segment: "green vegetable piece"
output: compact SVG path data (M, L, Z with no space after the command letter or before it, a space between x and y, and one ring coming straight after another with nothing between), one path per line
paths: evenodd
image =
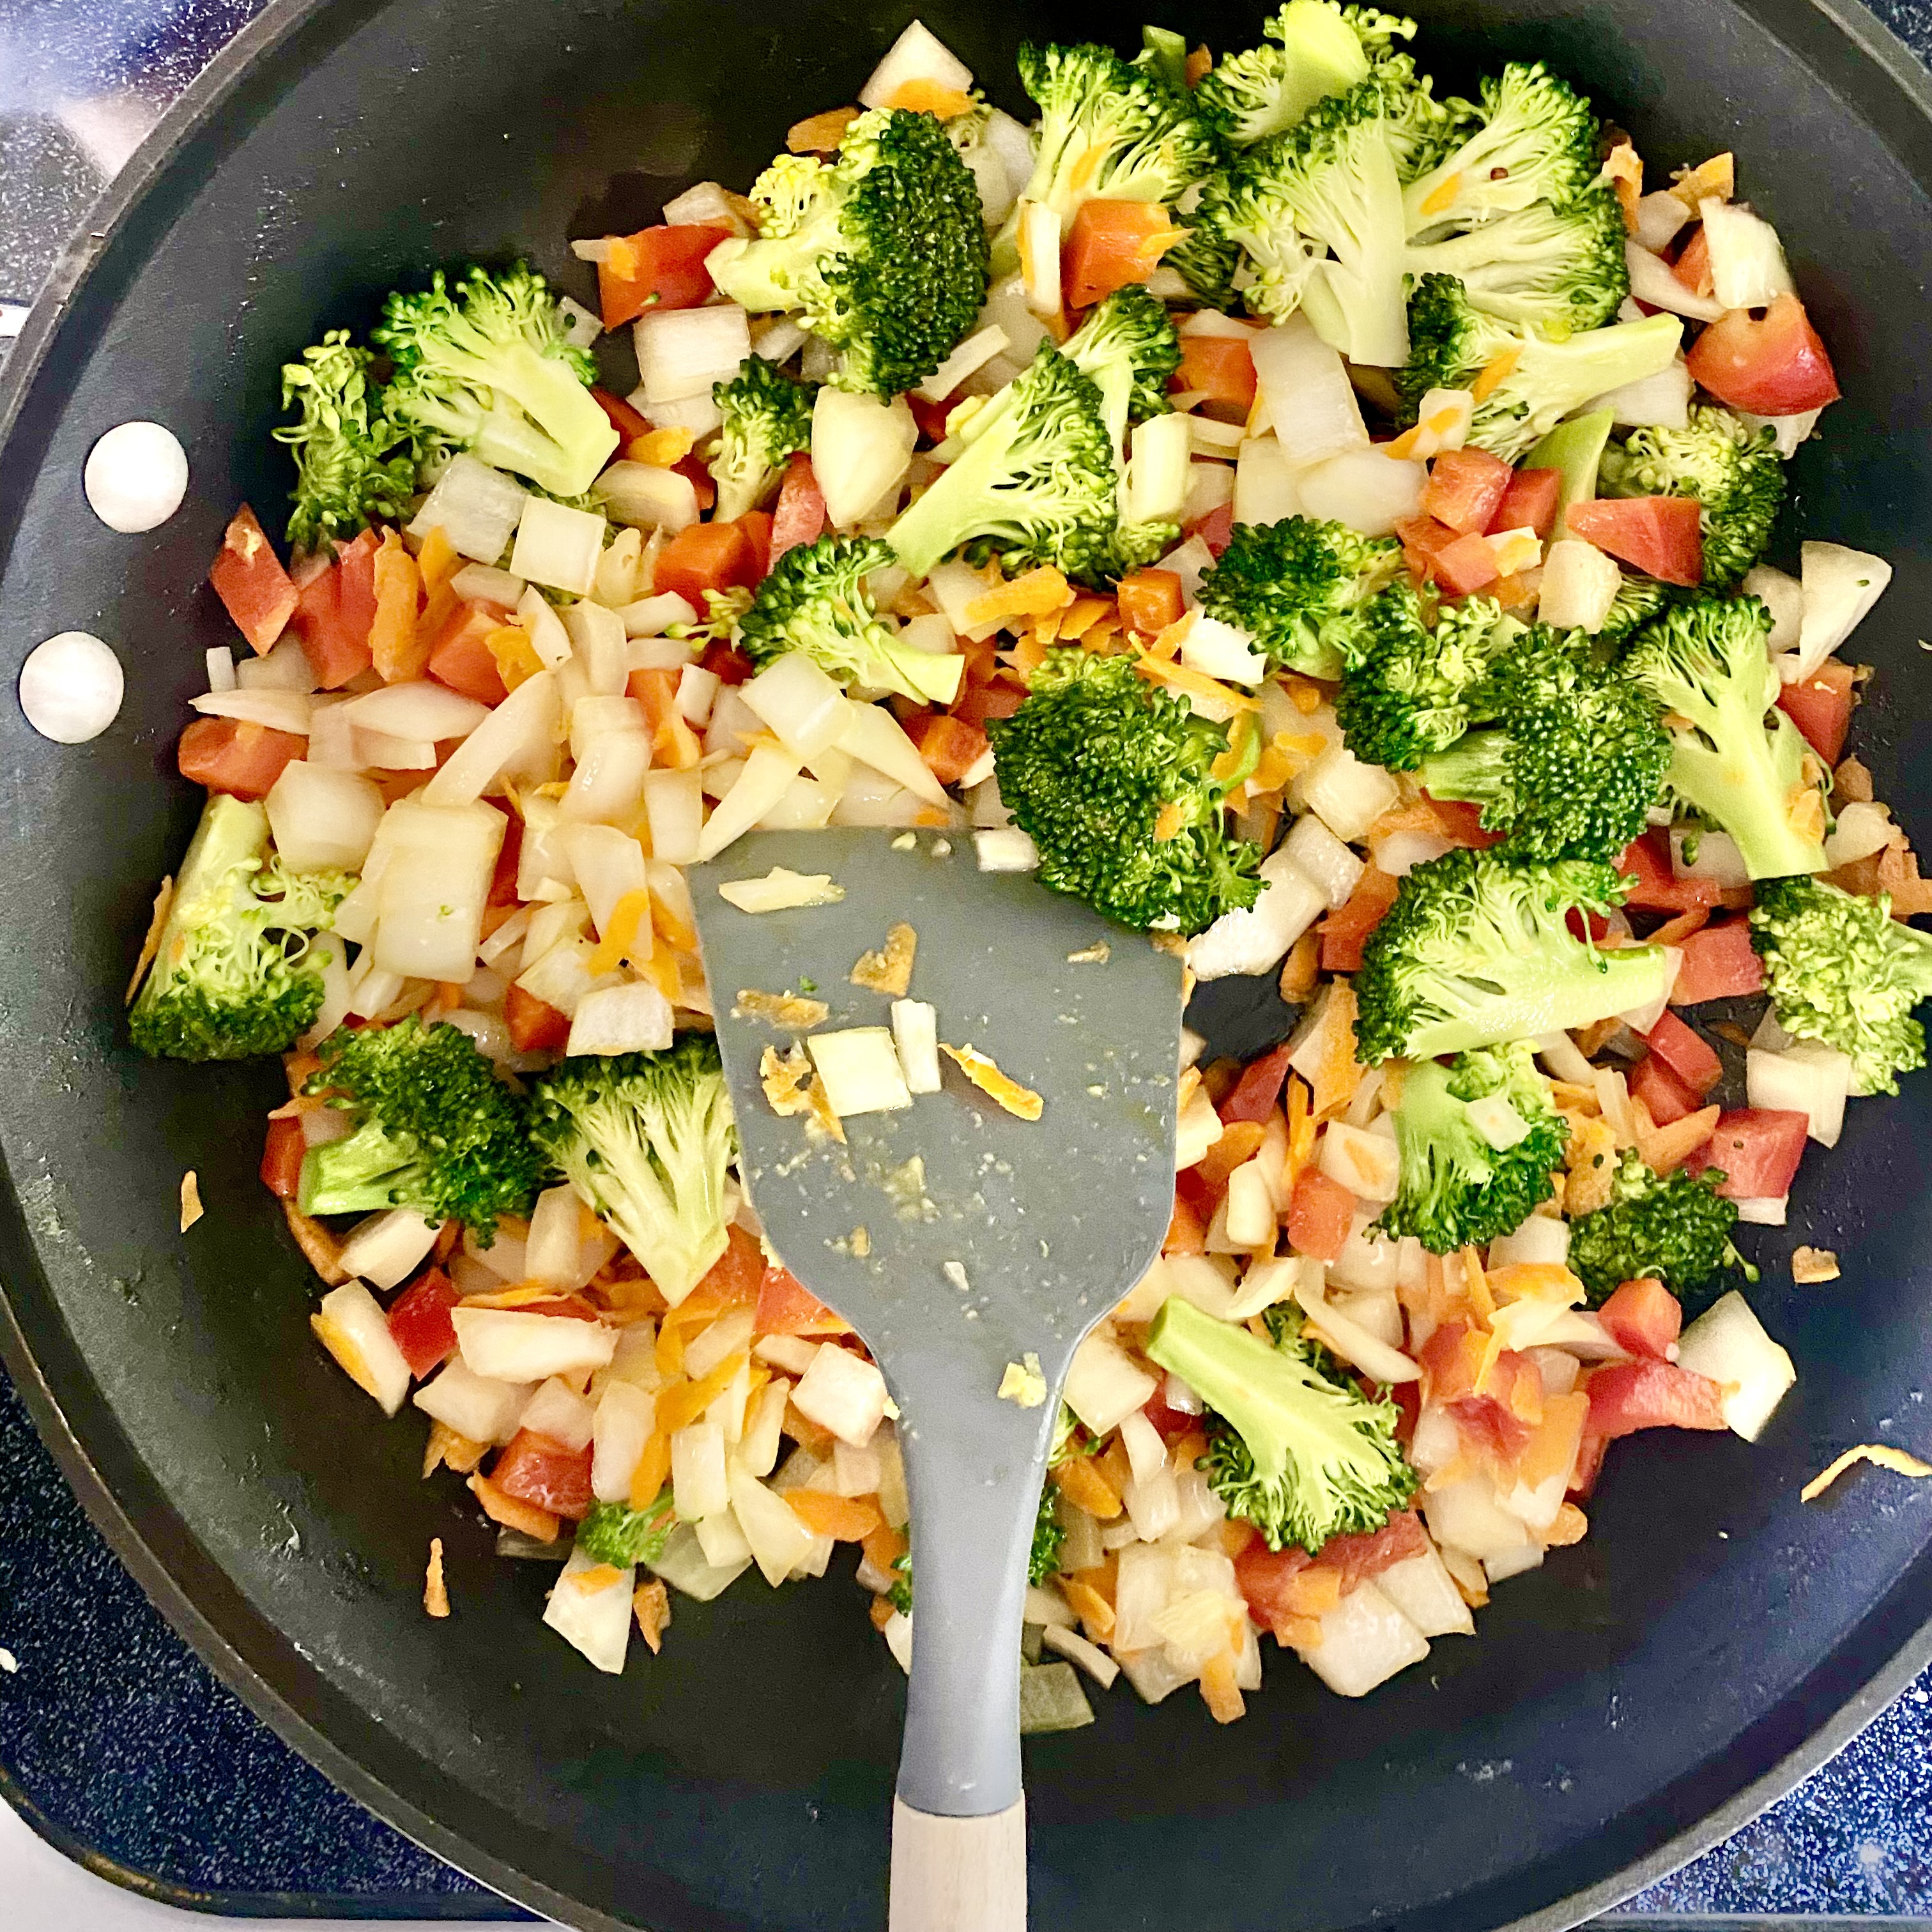
M374 358L370 351L353 346L347 329L332 331L282 370L282 407L297 410L297 420L273 431L274 439L292 449L298 472L286 535L292 549L320 553L334 539L351 538L375 520L399 520L417 488L414 434L386 416L369 375Z
M1556 520L1552 532L1552 542L1567 536L1564 514L1570 503L1595 499L1599 464L1615 420L1612 411L1601 410L1559 423L1547 432L1522 459L1522 468L1558 470L1561 478Z
M1421 603L1412 585L1399 582L1379 594L1366 607L1366 637L1346 664L1336 702L1337 718L1348 748L1360 760L1394 770L1412 771L1432 754L1446 751L1474 726L1494 717L1490 674L1496 662L1525 632L1520 622L1505 618L1496 601L1472 596L1438 607L1432 631L1425 623Z
M677 1522L668 1485L645 1510L636 1510L620 1502L596 1502L578 1527L574 1546L596 1562L621 1568L654 1562L661 1557Z
M1294 516L1266 526L1237 524L1223 554L1202 580L1198 601L1205 614L1246 631L1274 667L1330 680L1370 650L1376 632L1371 614L1373 601L1401 570L1402 545L1395 538L1364 537L1341 523Z
M1186 87L1186 68L1187 50L1185 36L1172 30L1153 25L1144 25L1142 30L1142 51L1133 63L1152 72L1166 87L1178 92Z
M1176 326L1164 303L1142 284L1130 284L1096 304L1062 348L1061 352L1095 383L1102 397L1102 414L1117 451L1122 448L1127 426L1171 411L1168 381L1180 364L1181 347ZM968 440L976 434L968 422Z
M1094 1723L1094 1718L1072 1664L1063 1660L1047 1664L1022 1664L1020 1676L1020 1735L1034 1736L1075 1730Z
M759 506L776 487L788 457L809 448L816 386L794 379L755 353L743 363L734 378L713 385L712 398L722 416L717 448L709 465L717 488L716 520L731 522Z
M1568 1265L1585 1285L1590 1306L1598 1306L1625 1280L1653 1277L1683 1298L1692 1313L1712 1298L1700 1294L1726 1266L1746 1267L1730 1238L1737 1220L1736 1204L1714 1191L1725 1178L1721 1170L1708 1168L1695 1177L1680 1168L1660 1177L1631 1149L1624 1150L1612 1178L1610 1202L1570 1222ZM1745 1267L1748 1279L1756 1280L1756 1270Z

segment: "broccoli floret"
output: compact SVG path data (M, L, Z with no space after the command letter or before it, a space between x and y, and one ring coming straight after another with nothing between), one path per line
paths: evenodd
M298 410L298 419L272 432L293 454L298 476L286 534L292 548L311 553L322 550L334 538L351 537L376 519L399 520L417 486L414 437L386 416L370 379L372 352L353 345L347 330L332 331L282 370L282 407Z
M1400 1190L1377 1224L1390 1236L1414 1235L1432 1252L1444 1254L1511 1232L1554 1192L1551 1173L1562 1162L1568 1138L1568 1125L1552 1107L1548 1082L1537 1068L1531 1043L1519 1042L1459 1054L1451 1066L1431 1059L1408 1065L1394 1086L1396 1136L1400 1157Z
M1610 189L1597 185L1560 207L1541 200L1471 229L1407 248L1406 271L1418 281L1432 274L1446 274L1462 282L1471 306L1525 329L1534 328L1558 340L1611 322L1628 291L1624 227L1618 206Z
M467 450L486 463L515 471L562 498L586 492L617 446L617 434L590 393L595 367L587 352L570 344L562 313L543 278L520 263L497 275L475 266L452 288L438 270L427 292L391 294L371 339L391 357L395 374L382 394L386 415L417 435L418 457L425 462Z
M760 668L791 650L801 650L839 683L890 691L924 704L945 705L957 694L964 660L956 655L932 652L903 644L878 619L866 587L866 578L895 563L889 545L877 538L828 535L788 551L765 578L736 627L737 644Z
M1619 645L1670 605L1675 594L1671 587L1642 574L1624 570L1615 598L1596 636L1600 645Z
M1102 583L1160 556L1178 534L1170 524L1121 524L1120 474L1100 388L1050 343L1042 343L1028 368L974 415L962 453L897 520L886 537L902 565L915 577L924 576L950 551L967 544L999 554L1010 565L1052 564L1089 582Z
M302 1166L298 1203L304 1214L322 1216L408 1208L434 1223L458 1220L488 1244L501 1216L526 1214L547 1170L526 1133L524 1106L464 1031L443 1022L424 1027L413 1014L391 1026L338 1030L321 1044L321 1067L305 1090L329 1095L357 1121L350 1136L310 1148Z
M310 934L332 926L335 909L356 881L340 872L292 875L264 862L269 833L262 806L220 794L211 796L183 862L152 967L129 1016L133 1042L148 1055L200 1061L240 1059L285 1051L314 1022L323 998L323 969L309 946Z
M1932 994L1932 936L1892 918L1890 896L1850 894L1818 878L1789 878L1762 881L1749 916L1753 946L1762 958L1776 1019L1787 1033L1841 1052L1852 1060L1853 1094L1896 1094L1898 1073L1914 1070L1926 1064L1924 1034L1912 1009Z
M1480 119L1467 136L1411 182L1403 195L1406 232L1424 239L1440 227L1472 227L1541 201L1562 206L1584 193L1599 175L1598 124L1588 103L1540 62L1507 64L1500 75L1484 79L1480 88Z
M1066 1532L1057 1513L1058 1488L1049 1481L1044 1483L1037 1509L1029 1558L1028 1576L1030 1584L1041 1584L1058 1572Z
M660 1558L677 1523L670 1488L668 1485L646 1509L637 1510L620 1502L595 1502L578 1527L574 1548L596 1562L622 1569L640 1563L650 1564Z
M713 385L712 398L722 417L718 447L709 465L718 490L715 515L721 520L734 520L760 505L775 488L788 456L809 448L816 386L786 375L775 364L755 354L745 362L733 379Z
M1645 1006L1664 992L1666 956L1651 945L1602 950L1570 934L1566 920L1570 911L1606 913L1622 898L1628 884L1612 865L1576 859L1536 863L1510 860L1491 852L1458 849L1418 866L1402 880L1393 905L1368 939L1356 980L1358 1058L1366 1065L1396 1055L1426 1058L1577 1027Z
M532 1136L537 1146L566 1175L579 1196L620 1236L673 1306L680 1304L723 1254L728 1243L724 1190L727 1169L736 1152L735 1128L717 1045L710 1036L689 1033L664 1052L566 1058L536 1084L531 1100Z
M1202 579L1198 601L1207 615L1245 630L1274 666L1330 680L1370 646L1372 602L1401 569L1401 544L1394 538L1365 537L1342 524L1294 516L1269 525L1237 524L1221 559Z
M1626 1149L1612 1178L1612 1199L1605 1206L1570 1220L1568 1267L1585 1285L1590 1306L1598 1306L1625 1280L1654 1278L1682 1297L1703 1288L1726 1266L1744 1266L1730 1238L1737 1219L1736 1204L1714 1191L1725 1178L1721 1170L1708 1168L1694 1177L1681 1168L1661 1177L1648 1167L1635 1149Z
M1028 698L1010 719L988 721L1001 798L1040 850L1040 881L1131 926L1199 932L1227 910L1251 905L1259 892L1258 848L1227 836L1221 800L1244 774L1230 752L1227 730L1194 715L1186 701L1156 688L1140 675L1133 659L1063 648L1052 651L1034 676ZM1250 765L1256 734L1247 734Z
M1657 702L1622 668L1601 667L1585 633L1560 633L1537 625L1497 656L1484 698L1495 722L1420 761L1418 782L1435 797L1479 804L1484 828L1505 833L1500 849L1505 855L1537 860L1570 856L1611 861L1646 830L1650 809L1660 799L1672 748Z
M1018 50L1018 65L1022 85L1041 110L1034 171L1019 202L1049 206L1059 214L1064 233L1084 202L1096 198L1172 206L1216 164L1216 140L1186 94L1174 90L1150 68L1136 67L1101 45L1024 45ZM1018 266L1017 206L992 244L994 272L1010 275Z
M1606 447L1600 466L1600 492L1610 497L1671 495L1690 498L1700 504L1703 584L1720 590L1735 584L1765 554L1782 500L1786 481L1773 430L1766 424L1752 425L1726 409L1699 404L1691 408L1685 428L1644 427L1634 430L1621 447L1613 442Z
M1326 1377L1287 1330L1274 1347L1243 1328L1216 1319L1177 1295L1166 1301L1148 1330L1145 1352L1152 1360L1186 1382L1220 1420L1210 1430L1205 1466L1209 1482L1234 1517L1255 1525L1272 1549L1293 1544L1317 1553L1331 1536L1377 1528L1414 1493L1418 1481L1396 1442L1396 1409L1392 1400L1374 1401Z
M1486 374L1492 386L1475 407L1468 442L1511 462L1517 460L1568 413L1598 396L1658 373L1670 364L1682 335L1682 320L1665 314L1577 333L1560 342L1522 332L1474 308L1458 280L1443 274L1425 276L1409 302L1410 362L1396 376L1396 387L1412 417L1424 394L1435 388L1468 388Z
M1771 615L1760 599L1700 595L1674 604L1640 632L1628 650L1626 669L1673 718L1668 784L1676 798L1730 834L1753 880L1822 871L1826 866L1820 767L1790 717L1774 706L1781 686L1768 652Z
M1375 598L1366 608L1366 639L1353 652L1342 671L1336 713L1348 748L1360 760L1394 770L1412 770L1430 754L1443 751L1494 714L1488 698L1490 670L1498 656L1524 631L1518 620L1506 619L1496 602L1473 596L1438 608L1432 632L1425 625L1421 604L1412 586L1398 582Z
M1408 332L1405 316L1402 188L1384 91L1373 79L1317 104L1294 128L1240 152L1204 189L1197 218L1201 225L1240 247L1253 273L1243 293L1250 312L1278 322L1303 309L1322 338L1357 362L1392 368L1408 356Z
M706 264L719 291L753 311L797 310L805 325L840 354L834 386L887 398L928 378L974 324L986 293L988 247L977 183L940 122L928 113L881 108L860 116L848 126L830 164L810 156L781 155L754 184L751 197L760 209L758 238L722 242Z
M1370 77L1372 64L1390 55L1395 40L1413 39L1415 22L1358 5L1340 6L1330 0L1291 0L1262 27L1268 44L1226 56L1202 80L1194 92L1197 107L1225 141L1245 147L1292 128L1321 99L1346 92Z
M1181 350L1178 333L1164 303L1143 284L1131 284L1108 295L1093 308L1060 351L1097 386L1102 398L1104 416L1117 451L1122 448L1126 426L1169 412L1168 380L1180 364Z

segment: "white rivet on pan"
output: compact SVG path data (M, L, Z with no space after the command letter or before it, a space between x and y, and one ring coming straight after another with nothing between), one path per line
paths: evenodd
M172 516L184 500L189 478L188 460L180 441L164 424L147 421L130 421L107 431L95 444L86 459L83 478L86 495L97 516L111 529L123 533L140 533L155 529Z
M123 670L112 650L100 638L82 632L66 632L46 639L29 654L21 670L18 686L20 705L31 726L43 736L59 743L80 743L97 737L112 724L123 702Z

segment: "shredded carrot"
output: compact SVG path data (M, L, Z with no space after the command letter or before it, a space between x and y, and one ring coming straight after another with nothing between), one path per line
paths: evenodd
M1912 1478L1932 1478L1932 1466L1901 1448L1887 1444L1860 1444L1846 1450L1800 1490L1801 1502L1814 1501L1855 1464L1863 1461Z
M676 956L669 951L655 949L640 968L644 976L656 988L670 1004L676 1007L682 1003L682 977Z
M440 1420L434 1420L425 1450L422 1474L425 1480L440 1467L446 1466L458 1473L468 1474L477 1468L490 1445L466 1437Z
M507 690L513 690L544 668L526 630L519 624L500 626L488 634L484 642L496 666Z
M174 879L165 876L154 896L149 925L124 997L124 1005L130 1004L158 951L159 944L173 901Z
M631 441L625 452L629 460L658 467L671 467L690 454L695 440L692 430L682 428L665 428L652 430Z
M1040 1120L1043 1110L1042 1097L1004 1073L989 1057L979 1052L970 1045L957 1048L941 1042L940 1050L952 1059L970 1081L1008 1113L1030 1123Z
M450 1616L451 1607L444 1575L444 1546L441 1538L432 1538L430 1541L423 1600L425 1612L431 1618L442 1619Z
M340 1262L341 1244L318 1222L301 1212L293 1200L284 1200L281 1204L290 1232L310 1264L326 1286L337 1286L349 1279Z
M879 1524L861 1540L864 1556L879 1570L891 1573L896 1563L908 1552L909 1544L903 1530L892 1528L881 1520Z
M1070 1608L1079 1618L1090 1640L1103 1642L1111 1637L1116 1625L1116 1614L1113 1604L1091 1584L1077 1576L1063 1576L1060 1586Z
M468 1478L468 1486L488 1517L502 1526L518 1531L540 1542L553 1542L561 1534L561 1520L556 1514L508 1495L479 1472Z
M698 944L695 932L667 902L661 894L652 894L650 914L656 932L679 951L695 952Z
M1289 1144L1286 1165L1287 1180L1290 1186L1305 1172L1312 1156L1316 1136L1316 1123L1312 1108L1312 1094L1308 1083L1298 1074L1291 1072L1288 1077L1286 1116Z
M1421 203L1420 211L1422 214L1431 215L1440 213L1453 205L1460 190L1463 177L1460 170L1444 178Z
M427 652L454 610L458 600L450 584L464 562L441 525L432 526L418 553L416 560L425 601L417 621L418 638Z
M656 1501L670 1474L670 1454L668 1438L656 1430L648 1438L636 1470L633 1472L628 1499L632 1509L646 1510Z
M1712 197L1729 202L1735 193L1735 164L1733 154L1727 151L1712 157L1694 167L1676 171L1670 193L1679 200L1693 216L1698 214L1701 200Z
M1076 594L1058 568L1042 565L999 584L967 604L964 614L967 623L974 627L1000 622L1015 616L1036 616L1072 604Z
M1177 663L1168 663L1144 650L1137 654L1137 668L1150 682L1166 684L1190 696L1200 698L1211 704L1224 707L1231 714L1260 710L1258 700L1198 671Z
M698 1420L716 1400L725 1393L739 1371L746 1366L748 1358L744 1352L736 1352L728 1356L700 1379L680 1381L660 1388L656 1400L655 1423L656 1430L668 1437Z
M607 1563L594 1565L575 1573L567 1580L570 1587L580 1594L589 1594L608 1588L622 1580L622 1572L613 1565Z
M1053 1468L1052 1478L1069 1500L1102 1522L1112 1520L1120 1516L1124 1506L1118 1491L1095 1466L1095 1458L1073 1456Z
M1627 233L1635 233L1637 226L1637 205L1642 194L1643 169L1642 160L1633 144L1626 139L1616 143L1605 160L1604 171L1617 199Z
M1457 1256L1462 1268L1464 1288L1480 1322L1486 1327L1495 1314L1496 1304L1492 1294L1490 1282L1483 1266L1480 1250L1472 1245L1460 1250Z
M386 683L406 681L420 676L428 657L428 639L418 637L416 620L422 577L416 560L409 554L394 529L386 531L372 562L376 608L369 639L374 668Z
M903 998L908 992L916 953L917 934L912 926L900 921L890 928L884 948L864 952L853 968L849 982L859 988L896 998Z
M896 1607L889 1595L882 1593L874 1595L868 1608L868 1615L874 1629L882 1630L897 1612Z
M1640 1155L1654 1172L1664 1175L1680 1167L1692 1153L1707 1142L1714 1131L1720 1111L1714 1104L1659 1128L1652 1123L1647 1106L1639 1098L1631 1101L1636 1142Z
M1514 347L1503 350L1487 363L1471 385L1471 393L1474 403L1480 404L1513 373L1522 354L1520 349Z
M626 960L636 965L640 956L648 958L652 930L650 917L651 897L647 889L635 889L623 894L612 911L609 926L592 953L587 970L593 976L612 972Z
M667 1586L661 1579L652 1578L634 1588L632 1600L633 1611L640 1636L655 1655L661 1652L664 1633L672 1619Z
M205 1210L200 1196L198 1178L195 1171L190 1168L184 1173L179 1187L179 1232L184 1235L204 1216Z
M1156 816L1153 834L1156 843L1168 842L1178 836L1185 823L1185 814L1178 802L1169 801L1162 806Z
M1060 616L1057 635L1060 642L1077 641L1083 638L1102 619L1116 611L1112 600L1094 596L1077 596L1073 603Z
M1194 1171L1206 1186L1217 1190L1225 1185L1230 1174L1259 1150L1266 1135L1265 1124L1258 1121L1239 1120L1228 1123Z
M1245 1701L1236 1682L1236 1655L1229 1649L1217 1654L1204 1667L1199 1680L1202 1696L1215 1721L1223 1725L1238 1721L1245 1713Z
M1677 945L1704 928L1708 922L1710 914L1708 908L1693 908L1676 915L1650 934L1646 943L1658 945Z
M875 1497L848 1498L808 1488L787 1490L784 1499L801 1522L815 1535L830 1536L836 1540L862 1543L884 1522Z

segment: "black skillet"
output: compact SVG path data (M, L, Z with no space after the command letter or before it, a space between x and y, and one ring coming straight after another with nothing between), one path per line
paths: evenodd
M380 292L436 262L524 251L586 293L565 239L636 227L690 180L746 184L800 115L848 98L910 8L812 0L778 11L738 0L286 0L246 29L130 165L28 327L0 394L0 658L10 671L43 635L86 627L116 642L130 676L121 723L91 747L50 747L0 704L7 894L0 929L0 1227L8 1362L84 1500L162 1606L257 1711L348 1789L431 1848L534 1907L586 1928L860 1929L883 1921L887 1815L904 1689L848 1582L680 1604L664 1657L598 1676L538 1624L544 1574L496 1560L475 1516L416 1477L417 1432L387 1426L308 1339L314 1284L253 1177L273 1067L206 1071L143 1063L125 1046L119 998L155 878L178 857L195 809L170 758L206 646L226 634L201 574L237 499L274 518L288 477L268 440L279 362L329 323L367 324ZM1808 1162L1787 1232L1760 1233L1759 1309L1803 1373L1762 1443L1656 1434L1618 1447L1585 1543L1500 1589L1480 1628L1361 1704L1336 1700L1284 1660L1242 1724L1220 1731L1190 1695L1148 1711L1119 1688L1089 1730L1028 1745L1036 1924L1054 1929L1556 1927L1577 1921L1716 1840L1822 1760L1932 1656L1932 1496L1874 1472L1801 1508L1797 1486L1846 1444L1876 1437L1932 1448L1925 1158L1932 1111L1922 1076L1898 1101L1860 1103L1835 1156ZM1856 647L1881 671L1858 742L1907 824L1932 831L1920 610L1932 582L1931 88L1870 19L1810 0L1454 0L1425 19L1427 62L1453 81L1474 60L1541 55L1587 86L1661 170L1732 145L1746 189L1778 224L1847 393L1796 464L1791 530L1883 552L1899 574ZM190 449L196 488L174 523L148 538L112 536L85 508L80 470L93 438L130 416L170 422ZM1012 12L958 0L928 19L1009 106L1021 34L1132 38L1139 18L1077 4ZM1243 3L1172 17L1216 46L1249 44L1262 9ZM446 1540L455 1618L432 1624L418 1607L425 1546ZM1784 1258L1798 1238L1838 1248L1843 1281L1794 1289ZM179 1176L194 1167L210 1214L185 1239L176 1232Z

